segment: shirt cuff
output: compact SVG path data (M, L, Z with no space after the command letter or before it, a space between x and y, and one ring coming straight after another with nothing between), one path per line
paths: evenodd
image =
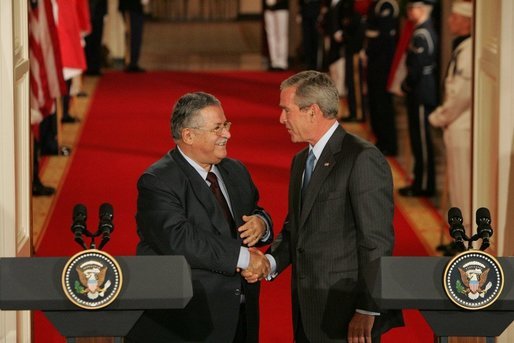
M273 256L269 254L265 254L266 257L270 263L270 272L265 278L266 281L270 281L277 277L278 275L278 273L276 271L277 268L276 261Z
M237 267L243 270L247 269L249 265L250 259L250 254L248 248L244 247L240 247L240 252L237 264Z
M376 316L379 316L380 314L381 313L375 312L367 311L359 309L356 309L355 311L360 314Z

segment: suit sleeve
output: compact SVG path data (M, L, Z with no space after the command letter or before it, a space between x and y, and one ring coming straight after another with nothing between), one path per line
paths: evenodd
M394 212L393 195L393 185L390 167L381 153L377 149L369 148L364 150L357 158L349 181L350 189L350 195L357 228L357 249L359 268L358 289L365 290L365 283L363 278L367 267L371 262L383 256L391 256L394 243L394 232L392 224ZM378 309L368 292L364 291L360 294L357 304L357 308L364 310L378 312Z
M240 251L240 246L237 240L227 239L208 228L202 227L188 219L186 211L194 211L194 208L186 208L183 197L179 196L175 191L181 187L176 184L173 189L164 183L154 175L146 173L140 178L138 184L138 208L136 217L139 233L143 241L159 254L178 255L184 255L192 268L204 269L224 274L231 275L235 273L238 258Z

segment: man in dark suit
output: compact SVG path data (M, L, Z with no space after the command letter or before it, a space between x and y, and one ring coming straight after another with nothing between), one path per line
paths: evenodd
M390 168L382 154L374 145L346 132L337 122L339 99L337 89L327 74L314 71L304 71L290 77L281 84L280 106L282 110L280 121L287 129L293 142L305 142L310 145L293 157L289 187L289 211L281 233L272 244L269 257L272 269L269 279L273 278L288 266L292 264L292 275L291 279L294 333L296 342L348 342L379 341L382 333L393 327L403 325L400 312L381 312L367 292L363 277L369 263L383 256L391 255L394 242L393 221L393 186ZM249 280L253 282L251 273L243 273Z
M230 134L231 123L227 121L220 103L215 97L206 93L199 92L183 95L175 105L171 119L172 134L177 147L169 152L145 171L138 181L137 223L140 240L137 249L137 254L184 255L192 270L193 298L183 310L147 311L136 325L129 336L130 342L258 342L259 322L258 300L260 284L248 284L240 275L239 270L248 269L261 276L269 273L269 261L253 246L269 244L273 238L271 219L265 211L258 206L259 194L247 170L241 162L228 158L226 147Z

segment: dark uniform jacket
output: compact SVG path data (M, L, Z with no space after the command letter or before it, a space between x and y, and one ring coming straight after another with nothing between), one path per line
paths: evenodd
M402 85L402 90L410 96L416 97L418 103L433 107L437 106L438 102L437 96L438 90L436 76L437 47L438 45L437 36L434 30L431 19L427 20L415 28L410 41L406 58L407 75Z

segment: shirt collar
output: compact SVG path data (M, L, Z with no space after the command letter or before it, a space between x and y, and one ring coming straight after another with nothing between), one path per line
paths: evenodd
M321 154L330 138L340 124L336 121L334 123L321 138L314 146L309 145L309 150L313 150L314 156L315 154L316 161L320 158Z
M180 153L184 158L198 173L205 181L209 172L205 170L205 169L196 162L189 157L183 152L182 151L178 145L177 144L177 148ZM218 178L218 180L221 176L216 166L212 165L210 171L214 173Z

